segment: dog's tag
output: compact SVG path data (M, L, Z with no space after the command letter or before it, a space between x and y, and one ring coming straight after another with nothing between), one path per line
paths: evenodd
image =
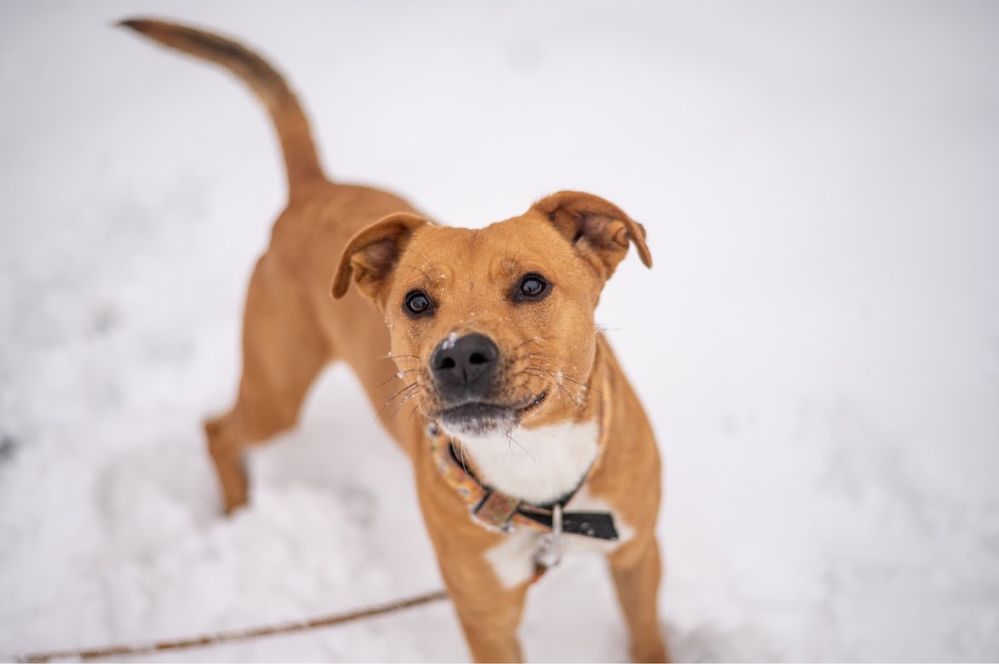
M544 568L550 568L558 565L562 557L561 539L562 529L562 508L560 504L555 504L552 513L552 531L543 535L539 538L539 544L534 556L534 565Z

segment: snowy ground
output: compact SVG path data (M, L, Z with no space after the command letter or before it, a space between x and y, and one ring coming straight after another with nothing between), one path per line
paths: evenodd
M288 71L310 108L331 175L391 187L448 224L477 225L517 213L545 192L567 187L589 189L616 201L647 226L657 267L649 273L632 259L608 286L599 315L652 416L666 460L664 625L680 660L999 659L999 7L993 3L335 3L9 2L0 3L0 657L27 650L141 640L304 617L437 588L440 580L418 515L407 465L376 425L350 373L333 368L312 392L301 428L253 457L253 505L229 521L218 517L216 488L202 447L199 420L229 404L236 378L238 321L245 281L284 197L276 149L262 112L233 80L108 27L115 18L149 12L192 20L246 38ZM460 660L467 657L451 608L444 604L341 629L160 657L164 660ZM570 560L534 591L521 633L533 660L621 660L626 654L620 619L599 558Z

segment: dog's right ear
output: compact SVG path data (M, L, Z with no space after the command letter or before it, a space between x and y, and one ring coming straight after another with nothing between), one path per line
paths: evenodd
M390 215L357 233L348 243L341 257L331 285L332 296L338 300L347 292L352 278L360 292L375 303L381 305L383 288L415 230L430 223L427 219L415 214L402 212Z

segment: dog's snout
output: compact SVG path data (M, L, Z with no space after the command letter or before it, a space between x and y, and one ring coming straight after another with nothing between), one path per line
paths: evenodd
M441 396L450 401L486 396L492 388L499 356L499 349L491 339L483 334L473 333L456 338L452 336L444 340L436 349L431 359L431 368Z

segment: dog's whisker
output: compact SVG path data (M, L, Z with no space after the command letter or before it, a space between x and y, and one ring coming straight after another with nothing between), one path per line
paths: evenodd
M418 368L411 369L403 370L398 371L373 387L378 388L383 387L391 381L400 379L406 374L416 372L421 370Z
M524 370L526 372L540 372L544 375L550 377L560 392L560 397L569 399L575 405L577 409L581 409L585 404L585 397L582 395L573 396L568 393L557 376L546 369L537 366L533 366ZM541 375L537 373L533 373L533 375Z
M600 390L585 383L579 381L571 377L567 376L563 372L562 377L563 379L580 386L580 388L588 392L591 391L601 394L603 393Z
M513 439L512 433L508 431L506 434L507 439L515 444L530 458L532 462L536 463L536 460L532 454L520 443L514 438Z
M385 411L394 400L406 393L412 390L418 390L420 386L415 381L402 388L389 398L378 412L379 417L383 415Z
M411 400L415 397L419 396L419 390L415 390L401 399L392 412L389 416L391 418L395 416L407 402Z
M603 393L599 389L578 380L568 375L563 370L559 369L552 376L559 382L563 380L576 384L586 391L593 391L599 394ZM534 365L536 368L549 371L553 368ZM543 359L550 359L543 356L537 356L533 354L529 354L528 357L540 357Z
M407 391L418 386L418 385L415 381L408 384L399 390L394 394L386 400L385 405L389 404L394 400Z

